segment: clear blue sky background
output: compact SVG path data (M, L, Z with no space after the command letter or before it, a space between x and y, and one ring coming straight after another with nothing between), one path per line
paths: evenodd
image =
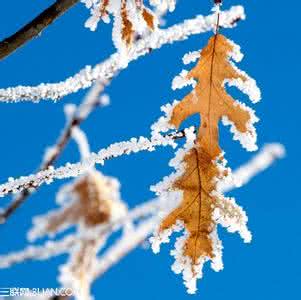
M224 30L225 34L242 46L245 58L239 67L256 78L263 92L263 101L255 107L262 121L258 124L259 146L271 142L282 142L287 148L287 157L259 176L246 186L232 193L248 212L250 227L254 235L252 245L244 245L237 235L226 234L220 229L224 244L224 271L216 273L206 268L205 277L199 284L199 292L194 296L187 296L181 278L170 271L172 259L169 255L169 247L165 246L158 257L149 250L137 249L95 283L93 290L99 299L118 299L145 300L174 299L181 300L196 299L209 300L229 299L233 300L300 299L300 216L301 208L299 192L300 129L300 70L299 13L301 4L295 0L288 6L281 1L254 1L238 0L225 2L224 8L237 4L244 4L248 18L233 30ZM108 89L112 102L110 107L95 112L83 125L89 137L94 151L115 141L127 139L133 136L148 135L150 125L160 115L159 106L181 96L180 92L173 92L170 87L172 78L182 69L181 56L187 52L203 47L210 34L205 34L193 37L186 41L165 47L133 63L114 80ZM0 87L6 87L21 84L33 85L42 81L52 82L61 80L88 64L94 65L114 51L111 41L111 25L101 25L95 34L84 28L83 24L89 14L83 5L78 5L45 31L42 35L5 60L0 62ZM44 102L38 105L29 103L9 104L0 104L1 145L0 150L0 181L4 182L9 176L18 176L29 173L37 167L46 146L54 142L64 124L63 105L69 102L78 103L85 93L81 92L70 96L58 103ZM122 197L132 206L153 196L149 189L150 185L157 182L171 171L167 164L173 153L168 149L161 149L154 153L144 153L108 162L102 171L119 178L122 184ZM54 206L54 196L62 181L49 186L45 186L24 205L5 225L0 227L0 253L23 248L26 242L25 234L31 223L32 215L44 213ZM57 266L65 260L65 255L48 262L28 262L0 272L0 287L11 286L36 287L56 287ZM12 33L53 1L18 0L14 1L1 1L0 18L0 39ZM209 14L211 0L181 0L173 14L168 17L168 24L199 14ZM221 141L233 169L252 156L242 150L238 143L233 141L228 130L222 130ZM75 162L80 158L72 142L58 164L70 161ZM0 199L3 206L9 199Z

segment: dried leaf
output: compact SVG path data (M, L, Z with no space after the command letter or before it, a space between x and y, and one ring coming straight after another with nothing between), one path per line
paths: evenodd
M129 18L127 10L127 4L126 6L127 1L126 0L122 0L121 7L121 16L122 24L121 35L122 39L125 43L128 46L132 44L134 33L133 25Z
M51 233L57 232L60 228L66 224L75 224L83 221L85 225L89 227L108 222L111 216L112 205L115 205L113 199L111 199L112 195L112 188L110 182L106 178L96 171L91 171L82 177L69 187L68 194L72 194L75 200L61 209L52 213L48 218L46 227L44 231Z
M111 0L103 0L103 1L100 6L100 16L103 17L107 16L108 14L107 10L109 5L109 1Z
M194 90L183 99L174 109L170 123L178 127L185 119L194 114L199 113L201 118L201 125L199 129L198 140L198 145L206 151L213 159L220 155L221 151L218 139L218 124L222 117L227 116L230 121L234 123L239 132L244 133L248 132L248 123L252 117L249 110L243 107L230 96L226 92L224 86L224 82L229 79L240 79L245 82L247 78L237 71L229 61L229 53L234 52L233 46L223 35L219 34L210 38L208 45L201 51L201 57L196 67L191 70L188 74L187 79L193 79L197 80L197 84Z
M104 176L100 172L93 170L88 170L86 174L77 179L73 182L62 187L59 193L57 199L61 206L60 208L42 216L37 217L34 222L34 226L29 233L29 238L32 240L47 234L54 234L66 229L72 225L76 225L76 232L67 233L66 238L70 235L75 241L70 244L70 249L66 250L69 254L69 258L65 264L60 267L60 271L59 280L62 286L72 289L75 299L93 299L90 295L91 285L94 279L93 273L95 265L97 261L97 256L106 243L108 235L106 232L100 234L98 231L94 231L97 226L104 226L110 222L125 215L127 211L126 205L120 198L119 190L120 186L117 180L111 177Z
M220 242L217 237L216 232L217 221L214 215L215 209L220 207L220 203L232 203L236 210L235 203L230 199L225 198L217 192L217 181L226 176L228 172L224 165L223 153L219 145L219 137L218 126L221 119L227 124L231 124L231 129L235 134L235 138L239 139L244 146L250 150L256 149L253 143L256 139L256 134L253 124L257 120L252 110L232 98L225 90L225 83L236 85L256 101L259 94L255 82L246 74L236 68L229 58L239 60L239 52L236 45L220 34L215 34L209 41L206 47L201 51L200 58L196 66L185 77L187 84L196 81L194 89L185 98L173 107L169 123L177 128L191 115L199 114L201 122L194 146L184 155L182 163L183 172L177 179L173 179L170 191L182 191L181 204L164 218L160 226L158 234L164 236L164 232L169 232L174 229L177 224L183 224L188 234L183 247L182 255L190 261L192 277L197 277L198 267L207 260L218 260L220 255ZM230 215L230 210L224 213L234 220L239 219L245 221L246 217L239 207L237 211L242 215ZM196 287L188 288L193 292ZM239 222L244 226L245 222ZM186 74L185 70L182 74Z
M149 29L154 30L155 28L155 19L154 15L148 10L149 9L143 8L142 12L142 16L146 23Z
M111 197L112 189L109 183L98 172L91 172L75 184L74 188L74 192L79 198L82 214L84 217L85 224L88 226L93 226L101 223L105 223L109 220L111 213L111 209L112 201Z
M167 229L176 224L177 220L183 221L185 228L190 233L186 243L184 255L190 257L193 265L197 264L198 260L201 256L213 258L212 249L212 244L210 234L213 228L212 219L212 213L214 208L212 204L214 200L210 193L215 189L215 185L213 178L219 175L219 172L216 166L212 161L212 157L201 148L195 147L185 156L184 161L186 166L184 174L174 184L173 189L183 191L183 199L179 207L178 207L173 211L162 221L160 229L162 231Z
M155 14L152 10L146 7L143 0L136 0L132 1L126 0L122 0L115 2L111 0L104 0L93 3L90 2L86 4L91 10L91 16L84 25L94 31L97 27L99 21L102 20L108 24L110 20L109 15L113 15L114 17L113 41L116 47L122 49L126 46L128 49L133 42L134 38L146 33L148 29L152 31L157 27L157 22ZM152 5L157 7L163 5L163 3L152 3Z

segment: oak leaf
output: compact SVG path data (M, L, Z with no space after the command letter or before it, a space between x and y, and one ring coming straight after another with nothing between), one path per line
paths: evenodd
M113 198L119 188L116 184L115 180L102 174L95 170L91 170L70 184L64 186L58 194L58 199L62 199L61 207L49 213L45 216L38 217L33 221L36 224L30 232L28 237L32 240L43 235L48 234L52 235L63 230L69 226L83 224L85 227L90 228L102 224L108 223L114 214L125 209L122 203Z
M232 203L217 192L217 181L227 176L229 171L224 167L223 153L219 145L219 134L218 127L221 120L226 124L230 124L236 139L240 140L244 147L250 150L255 150L256 133L253 124L257 119L252 110L232 98L225 89L225 84L228 83L236 86L249 95L254 102L260 97L255 81L246 74L236 68L230 60L231 57L238 60L239 52L237 46L220 34L215 34L209 41L206 47L201 50L200 58L197 64L186 76L187 82L195 81L194 89L178 103L173 108L170 115L169 124L177 128L190 116L196 114L200 115L200 124L194 146L183 156L182 163L183 170L180 176L172 181L169 191L180 191L182 195L180 204L162 220L158 233L164 236L164 232L169 232L180 223L185 229L187 233L182 253L186 260L190 261L191 277L198 277L199 266L208 260L214 261L221 252L216 248L220 246L219 239L217 246L216 229L217 221L215 215L216 209L220 207L222 200L222 206L226 206ZM242 213L233 203L232 211ZM237 214L231 216L236 222L239 218Z
M110 9L110 7L112 0L103 0L99 8L101 18L104 19L108 18L110 12L114 14L117 19L121 18L121 29L120 27L121 40L129 47L132 43L135 35L139 30L137 23L137 19L139 24L140 21L141 23L140 18L144 24L149 30L153 31L156 26L156 21L155 16L151 10L145 7L143 1L141 0L130 1L126 0L121 0L120 5L120 10L117 14L116 10L114 13ZM136 23L136 26L133 24Z
M34 221L34 226L29 233L29 238L33 240L44 235L49 234L53 235L74 225L76 226L76 233L71 233L76 239L74 244L68 249L69 257L68 261L60 267L59 282L65 287L71 288L75 297L79 299L91 299L90 294L91 283L94 279L93 275L94 267L97 261L97 256L107 240L107 233L100 234L82 235L90 230L92 233L96 226L104 226L115 219L125 215L127 209L125 205L119 197L119 183L113 178L105 176L93 169L88 171L82 176L71 183L64 186L58 194L58 201L61 205L61 207L43 216L37 217Z

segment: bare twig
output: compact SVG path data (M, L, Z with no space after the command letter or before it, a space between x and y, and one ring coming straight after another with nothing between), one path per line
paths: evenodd
M82 105L79 106L77 111L71 119L61 134L55 146L52 147L53 151L46 158L42 163L38 170L38 172L48 169L57 160L67 144L70 140L73 128L80 125L97 106L100 105L99 98L100 93L104 90L104 85L100 83L96 83L91 89L83 101ZM16 209L22 205L25 201L38 187L25 189L18 194L13 201L9 204L7 208L3 210L0 214L0 224L5 223L10 216L14 213Z
M69 9L73 6L79 2L79 0L58 0L45 10L30 22L23 27L18 31L11 36L6 38L0 42L0 60L6 57L15 51L33 38L39 35L41 31L51 24Z

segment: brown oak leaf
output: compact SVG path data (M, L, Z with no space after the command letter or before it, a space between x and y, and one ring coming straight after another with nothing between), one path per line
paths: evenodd
M232 125L231 129L242 143L247 143L244 139L252 141L256 140L256 134L252 124L257 121L252 110L232 98L225 89L225 83L232 82L252 98L252 91L248 90L253 83L247 75L236 68L231 61L231 57L235 57L236 45L219 33L210 38L209 43L201 50L199 62L186 76L186 81L196 80L195 88L177 104L173 108L169 123L177 128L190 116L196 114L200 114L200 124L197 137L194 146L184 155L183 162L184 170L180 177L173 181L170 191L183 191L181 204L162 220L159 230L159 234L170 229L180 221L186 229L188 235L183 248L183 256L190 258L192 273L195 274L195 267L202 261L214 259L215 255L214 243L216 227L216 221L213 216L214 209L218 206L219 199L216 192L216 186L217 180L221 179L227 175L226 169L221 167L223 162L223 153L219 145L219 135L218 128L220 120L224 120L226 124ZM252 146L247 148L254 150Z
M122 0L121 3L120 15L121 19L122 26L121 27L121 38L124 43L128 46L132 44L134 37L136 31L129 15L128 9L127 0ZM152 12L148 9L144 7L143 2L144 1L135 1L137 11L136 13L140 15L149 29L154 31L155 27L155 17ZM108 2L106 6L109 4L109 0L107 0Z
M119 184L115 179L103 175L99 172L95 170L90 170L78 179L62 188L58 197L61 207L45 215L37 217L34 221L35 225L29 233L29 238L32 240L47 234L53 235L75 224L77 230L75 243L70 244L69 255L69 259L65 264L61 266L59 280L64 287L68 287L72 289L75 297L79 299L90 299L90 285L94 279L93 274L94 266L97 260L97 255L105 243L107 238L107 234L85 236L80 234L98 226L105 225L126 213L126 207L119 197Z
M123 41L124 41L126 45L130 45L131 44L133 40L134 32L133 25L129 18L127 8L127 2L126 0L122 0L121 5L121 16L122 22L121 37Z
M112 212L118 209L119 202L112 198L112 194L116 188L115 183L111 178L104 176L100 173L94 170L91 170L71 184L66 185L59 194L60 195L68 198L68 202L58 209L51 212L47 215L36 218L35 223L43 223L35 229L29 234L31 240L46 234L54 234L72 225L76 225L83 223L87 228L91 227L109 222L112 215Z

